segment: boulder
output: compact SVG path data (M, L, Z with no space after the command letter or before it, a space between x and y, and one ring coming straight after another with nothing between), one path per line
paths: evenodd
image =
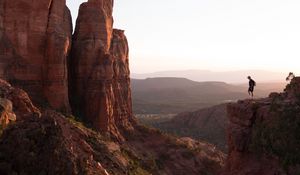
M34 106L26 92L21 89L12 87L10 84L5 81L0 79L0 104L5 112L13 115L9 117L13 119L15 118L14 113L17 117L16 119L17 121L26 119L28 116L32 116L33 115L39 117L41 116L40 110Z

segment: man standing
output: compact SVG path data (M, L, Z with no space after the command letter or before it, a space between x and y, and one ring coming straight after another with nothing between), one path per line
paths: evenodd
M248 91L249 97L250 95L253 99L253 97L254 86L256 86L256 82L249 76L247 77L249 80L249 86Z

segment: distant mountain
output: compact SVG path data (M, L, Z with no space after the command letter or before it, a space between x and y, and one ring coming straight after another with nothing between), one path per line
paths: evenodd
M275 72L260 70L251 70L233 71L215 72L207 70L181 70L175 71L177 70L173 71L166 71L150 73L142 74L138 74L132 73L131 76L134 79L141 79L157 77L181 77L200 82L205 81L218 81L230 83L240 83L247 82L247 81L246 77L249 75L253 77L256 81L261 82L284 82L288 72Z
M156 122L153 122L143 119L139 121L143 122L148 125L159 129L168 133L174 134L183 137L191 137L195 139L202 140L213 144L217 146L220 150L226 151L226 137L225 133L228 121L226 114L226 104L223 104L215 106L198 110L194 112L187 112L179 114L173 118L168 120L156 120Z
M133 109L135 114L174 114L186 111L191 111L206 107L240 99L248 98L247 89L247 85L243 84L239 85L234 85L221 82L198 82L186 79L187 78L165 78L148 78L143 80L133 79L131 80L133 103ZM255 92L256 97L265 97L272 91L280 91L284 85L284 83L266 83L262 84L258 82Z

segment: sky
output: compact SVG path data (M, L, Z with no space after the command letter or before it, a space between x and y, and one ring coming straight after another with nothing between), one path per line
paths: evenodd
M114 28L124 29L129 42L130 52L130 64L131 72L136 73L145 73L168 70L203 69L201 70L223 71L259 69L282 72L291 72L300 73L300 0L150 0L114 0ZM74 22L75 21L79 5L84 0L67 0L67 4L71 10Z

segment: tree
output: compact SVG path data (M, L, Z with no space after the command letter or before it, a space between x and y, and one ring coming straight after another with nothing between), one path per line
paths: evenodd
M286 79L286 81L288 81L292 80L295 76L293 72L290 72Z

